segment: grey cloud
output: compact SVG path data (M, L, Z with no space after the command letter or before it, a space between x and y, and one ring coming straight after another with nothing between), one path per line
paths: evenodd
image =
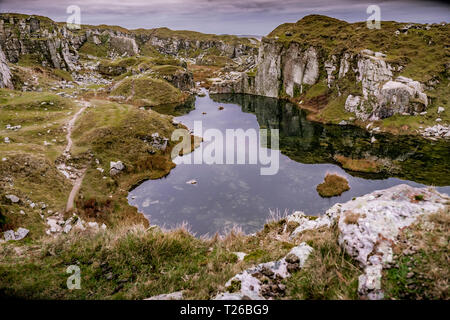
M58 21L63 21L67 18L66 7L73 4L79 5L82 11L82 23L93 24L110 24L121 25L129 28L165 26L176 29L190 29L204 32L221 33L266 34L279 24L286 22L294 22L309 14L323 14L350 21L362 21L367 18L366 9L369 4L379 4L382 10L382 20L389 20L427 22L439 22L443 20L449 20L449 7L445 2L416 0L412 1L400 0L369 1L345 0L236 0L133 0L129 1L121 0L61 0L57 1L45 0L0 0L0 12L17 12L44 15Z

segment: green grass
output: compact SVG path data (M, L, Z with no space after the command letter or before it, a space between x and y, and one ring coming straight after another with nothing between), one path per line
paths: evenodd
M53 94L42 92L21 92L4 90L0 90L0 136L2 140L0 144L0 151L5 155L19 151L31 152L38 155L45 155L52 161L61 153L66 143L65 138L65 133L61 128L78 109L77 105L68 99L62 98ZM19 125L23 126L20 130L14 131L5 129L7 124L14 126ZM12 142L10 145L3 142L3 137L9 137ZM44 146L44 140L52 144L48 146Z
M105 57L108 55L109 45L107 44L103 44L97 45L91 42L85 42L81 48L80 48L79 52L83 54L86 54L98 57Z
M30 299L142 299L158 294L181 290L187 290L186 296L205 299L216 292L219 284L225 282L233 273L235 256L221 248L195 238L183 231L164 233L156 231L147 232L142 228L136 227L130 231L122 230L110 231L94 235L80 235L64 236L55 241L44 243L42 248L24 257L21 262L10 255L5 259L6 248L2 246L2 258L0 264L0 276L3 280L0 285L0 296L5 296ZM81 270L81 290L68 290L66 284L68 276L66 272L67 266L76 264Z
M125 219L132 223L136 222L147 223L143 215L137 213L136 208L129 206L126 198L127 192L134 184L145 179L155 179L167 175L174 166L171 159L170 152L174 143L170 143L165 151L159 151L153 148L145 140L150 141L153 133L157 132L162 137L170 138L172 132L175 128L172 124L169 117L161 115L151 110L141 110L132 105L122 104L99 100L92 100L91 103L96 106L87 110L78 120L72 135L74 140L73 153L74 157L82 159L87 167L86 174L80 192L80 197L77 202L78 209L90 215L87 210L90 206L89 202L92 198L97 202L95 206L99 215L90 218L96 218L110 225L125 224ZM110 161L121 161L126 165L126 170L113 178L109 177ZM106 171L102 174L95 168L100 167ZM98 159L99 165L93 160ZM149 152L156 151L155 155ZM122 150L127 150L126 154Z
M275 241L271 238L283 225L275 224L268 227L253 237L245 236L241 233L231 232L224 238L200 239L194 237L183 229L161 232L159 228L146 229L141 226L122 227L96 233L73 233L54 239L47 239L31 244L22 245L19 252L14 250L15 242L0 246L0 278L5 280L0 283L0 297L10 297L32 299L141 299L160 294L183 290L185 299L209 299L225 289L224 285L235 274L257 263L279 259L289 251L294 245L279 241ZM65 271L69 265L78 265L81 271L81 290L68 290L66 284L69 275ZM262 257L255 256L251 261L238 262L234 251L256 252L261 245L267 248L267 253Z
M41 65L41 61L40 57L36 54L23 54L25 55L21 55L18 62L16 63L20 66L27 67L32 67L37 65Z
M54 75L59 78L66 81L73 81L72 75L67 71L66 70L58 69L52 69Z
M156 106L164 104L182 103L184 100L184 96L179 89L176 88L164 80L156 79L144 76L145 77L135 77L122 80L118 85L111 93L111 95L120 96L124 96L129 101L140 106Z
M70 182L56 169L54 162L62 153L66 143L65 133L62 128L78 109L77 105L69 100L50 93L26 92L20 92L2 89L0 93L0 150L1 158L6 158L6 161L0 161L0 206L6 207L9 228L24 227L30 229L30 239L40 238L44 231L44 221L38 214L47 212L47 210L60 211L64 209L66 200L71 188ZM7 194L13 194L21 198L21 203L12 205L2 197ZM40 204L33 209L24 200L29 200L37 204L44 202L47 206L46 210L40 212ZM6 124L23 126L20 130L14 131L5 129ZM4 143L4 137L10 137L11 143ZM52 144L45 147L44 141ZM24 211L25 215L19 214L20 209ZM13 185L7 182L13 180Z
M345 105L346 96L342 95L343 96L337 97L334 99L330 99L330 102L326 106L326 107L321 110L316 114L315 113L314 118L324 122L334 123L338 123L343 120L347 120L354 116L354 114L346 111L344 107Z
M313 85L306 91L305 98L309 100L310 99L317 97L322 96L327 94L328 88L326 83L327 82L322 80L317 83Z
M350 258L338 243L338 237L337 226L329 228L323 228L304 232L299 235L297 241L304 241L314 248L304 267L299 271L294 273L291 278L285 279L286 289L286 299L300 299L327 300L358 299L358 277L361 273L360 269L355 261Z
M447 300L450 298L449 281L450 274L448 266L449 262L448 247L450 224L450 217L448 209L424 218L422 218L411 227L403 231L399 236L398 245L394 247L394 261L388 269L384 270L382 286L385 291L385 295L387 299L432 299ZM414 248L411 253L406 251Z

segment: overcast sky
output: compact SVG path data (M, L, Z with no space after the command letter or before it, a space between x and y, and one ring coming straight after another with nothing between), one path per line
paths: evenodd
M411 1L401 0L371 1L341 0L192 0L69 0L0 0L0 12L16 12L30 14L37 14L47 16L57 21L66 21L67 17L66 8L70 5L78 5L81 9L81 24L101 24L118 25L128 28L151 28L164 26L174 29L194 30L208 33L265 35L284 22L294 22L309 14L323 14L351 22L358 21L365 21L369 15L365 12L369 4L378 4L381 9L381 20L392 20L404 22L449 22L450 6L443 1L425 1L419 0Z

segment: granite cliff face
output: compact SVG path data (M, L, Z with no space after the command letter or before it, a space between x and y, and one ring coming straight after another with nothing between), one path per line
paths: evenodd
M0 44L0 88L6 88L13 89L13 85L11 79L11 73L1 46Z
M321 20L325 20L327 29L332 23L342 28L351 28L351 24L333 21L326 17L317 17L311 16L300 20L296 29L289 24L283 25L276 29L269 35L262 39L255 68L226 79L217 79L210 88L211 93L245 93L277 98L296 98L307 92L314 86L317 93L319 85L323 93L334 99L344 96L342 109L355 114L356 118L365 121L383 119L397 114L406 115L418 115L426 110L431 100L424 91L432 89L439 83L438 79L448 67L434 67L437 73L430 73L426 82L420 82L408 73L409 77L403 76L403 70L421 64L415 56L392 57L391 51L377 52L363 48L370 45L372 40L365 42L355 36L357 43L353 44L349 36L344 36L341 44L337 41L332 45L324 39L336 39L325 28L320 35L311 34L318 31L313 27L320 28ZM433 30L431 26L418 25L414 27L421 30L415 40L420 41L432 37L423 35ZM284 28L294 28L300 35L294 37L291 31L284 32ZM436 33L445 31L446 25L434 26ZM311 31L306 31L304 27L311 24ZM428 41L427 46L434 46L433 41ZM363 27L356 26L354 28L360 29Z
M18 62L21 57L25 55L32 56L44 66L48 66L59 69L64 69L70 71L77 69L78 55L77 49L86 39L82 36L73 35L65 26L60 26L49 19L42 17L38 18L31 16L14 16L6 14L0 14L0 44L8 61L14 63Z
M257 41L252 39L240 39L234 36L224 36L208 35L200 33L187 31L174 31L167 28L158 28L145 32L137 33L136 37L139 43L150 45L161 53L176 56L185 56L200 60L206 54L211 53L232 59L250 56L256 56L257 52Z
M223 36L209 35L193 32L173 31L165 28L146 30L129 30L118 27L82 25L81 29L69 30L64 23L57 23L45 17L5 13L0 15L0 42L7 61L15 64L23 57L31 58L44 66L70 71L79 70L79 53L105 58L112 58L138 56L143 47L158 51L163 54L176 56L180 58L188 57L195 61L201 59L207 54L233 59L239 62L250 64L254 63L257 50L257 40L243 39L233 36Z
M307 91L312 85L317 84L321 75L326 78L327 87L338 91L340 95L337 79L346 79L354 83L361 88L359 95L348 94L345 105L346 111L355 113L356 117L362 120L374 120L386 118L396 114L412 114L425 111L429 101L421 83L405 77L400 76L394 79L395 67L386 62L384 54L365 49L356 55L346 51L339 57L335 55L327 56L323 54L323 49L312 46L303 46L296 42L291 42L287 47L273 39L264 38L259 51L256 74L242 73L234 79L226 81L217 81L211 88L212 93L242 93L253 94L276 98L289 97L293 98Z

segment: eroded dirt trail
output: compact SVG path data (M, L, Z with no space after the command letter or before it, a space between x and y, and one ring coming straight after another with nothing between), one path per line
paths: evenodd
M68 143L64 151L64 155L68 155L70 158L70 150L72 146L73 142L71 137L72 131L76 121L81 114L83 113L86 108L90 106L90 103L86 101L77 101L78 103L82 105L82 107L72 118L68 123L67 130L66 139Z
M72 210L74 207L74 201L77 194L81 186L86 170L85 168L80 169L72 167L68 162L71 157L70 151L72 147L73 143L71 136L74 126L76 122L79 117L90 105L90 103L86 101L75 101L82 106L77 112L70 120L67 125L67 132L66 136L67 144L64 150L63 155L64 160L57 165L57 167L63 174L67 178L73 183L73 187L69 195L66 205L66 211Z

